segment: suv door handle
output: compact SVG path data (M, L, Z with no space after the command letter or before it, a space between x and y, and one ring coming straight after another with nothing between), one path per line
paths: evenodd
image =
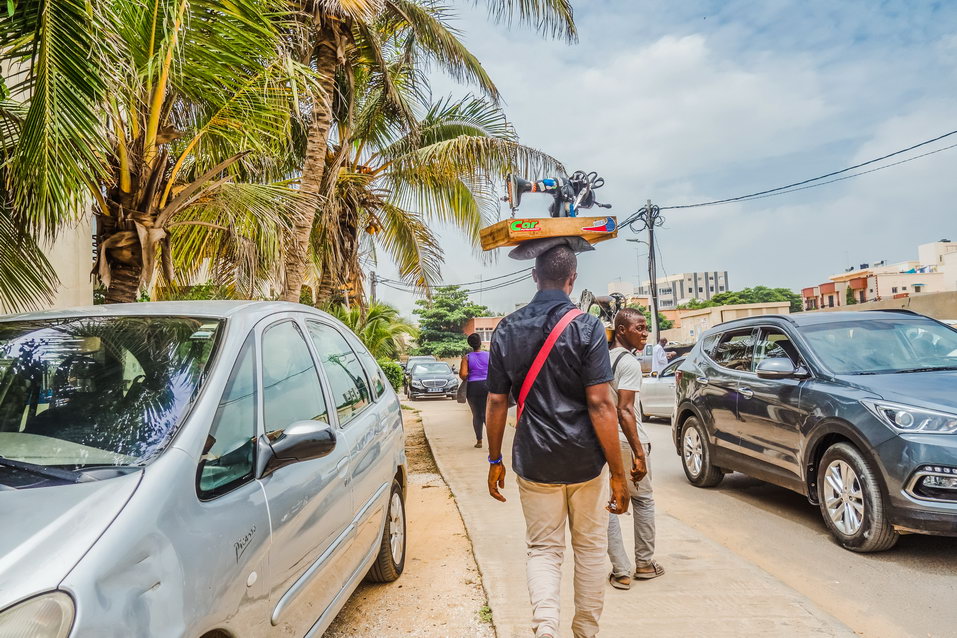
M749 399L754 396L754 391L749 388L745 387L739 389L739 393L743 398Z
M706 377L702 376L699 376L695 378L697 382L702 385L708 385L710 380Z

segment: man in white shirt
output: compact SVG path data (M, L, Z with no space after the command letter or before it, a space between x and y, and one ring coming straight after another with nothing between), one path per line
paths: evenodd
M648 335L647 323L642 313L631 309L623 309L616 315L614 337L610 351L613 375L611 387L617 408L619 427L619 436L623 465L630 470L629 495L632 502L635 545L635 569L633 573L623 540L618 516L609 516L608 539L608 554L613 566L608 582L617 589L629 589L633 578L647 580L664 574L664 569L654 560L655 538L655 514L650 469L648 462L651 446L640 419L638 399L642 378L641 362L633 353L644 348Z
M668 364L670 359L674 357L677 354L673 352L666 352L664 348L669 341L665 338L660 338L659 343L654 346L652 356L652 373L658 375Z

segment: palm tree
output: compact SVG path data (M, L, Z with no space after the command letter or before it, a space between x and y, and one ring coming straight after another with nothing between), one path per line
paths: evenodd
M177 262L193 272L201 265L249 285L272 270L304 197L280 182L286 169L281 163L297 98L317 89L310 71L282 54L282 35L291 19L282 0L20 0L0 23L0 62L9 72L11 96L25 114L1 131L4 146L11 146L4 184L14 225L53 237L67 220L92 207L96 222L97 258L94 272L107 288L106 302L132 301L158 271L172 283ZM185 251L178 260L173 254L176 243Z
M351 79L356 64L382 66L382 77L387 83L390 76L382 46L382 25L392 25L386 34L406 30L409 38L407 53L434 63L455 78L477 84L490 98L497 99L497 91L479 62L462 44L443 18L448 15L448 8L432 1L416 0L295 0L310 18L299 46L299 61L311 66L318 74L321 86L310 108L310 122L307 133L300 186L304 193L319 198L330 188L323 188L324 178L331 167L328 160L330 136L335 120L335 100L342 85L336 82L338 78ZM509 24L515 20L532 25L543 33L573 41L577 37L570 0L485 0L490 16L497 21ZM316 208L311 208L295 222L293 239L287 252L284 267L285 283L282 298L289 301L299 301L310 255L310 244L315 228ZM411 115L390 84L385 84L383 94L387 104L411 120ZM321 216L321 226L329 226L338 222L327 213Z
M366 309L353 305L348 307L343 304L337 304L330 307L328 311L353 331L376 359L392 359L405 350L407 339L414 339L419 331L410 323L401 317L397 309L385 303L373 303Z
M411 107L426 112L405 129L381 98L382 82L370 82L357 77L350 120L336 127L344 137L333 144L329 162L334 162L337 178L325 195L327 223L317 223L313 236L313 249L319 268L317 294L321 301L337 294L349 301L342 291L362 291L361 255L376 259L377 249L385 252L396 264L405 282L426 292L439 280L443 252L432 228L438 224L453 224L477 243L479 231L497 209L491 185L496 177L512 170L547 172L561 171L560 163L545 154L517 143L517 135L499 108L483 98L471 97L456 101L449 99ZM399 77L392 79L395 87L404 88Z

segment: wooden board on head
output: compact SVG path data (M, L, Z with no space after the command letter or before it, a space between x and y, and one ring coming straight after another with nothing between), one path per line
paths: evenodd
M498 222L481 230L480 237L483 250L487 251L502 247L516 246L527 240L556 237L578 236L593 244L617 237L618 232L617 219L612 216L595 217L518 218L512 218Z

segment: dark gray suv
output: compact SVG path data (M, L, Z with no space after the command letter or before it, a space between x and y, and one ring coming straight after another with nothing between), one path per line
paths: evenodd
M860 553L890 549L902 531L957 536L957 330L930 318L906 311L870 311L758 316L725 323L705 333L677 372L674 441L689 482L700 487L716 486L727 472L738 471L804 494L820 508L826 525L843 547Z

